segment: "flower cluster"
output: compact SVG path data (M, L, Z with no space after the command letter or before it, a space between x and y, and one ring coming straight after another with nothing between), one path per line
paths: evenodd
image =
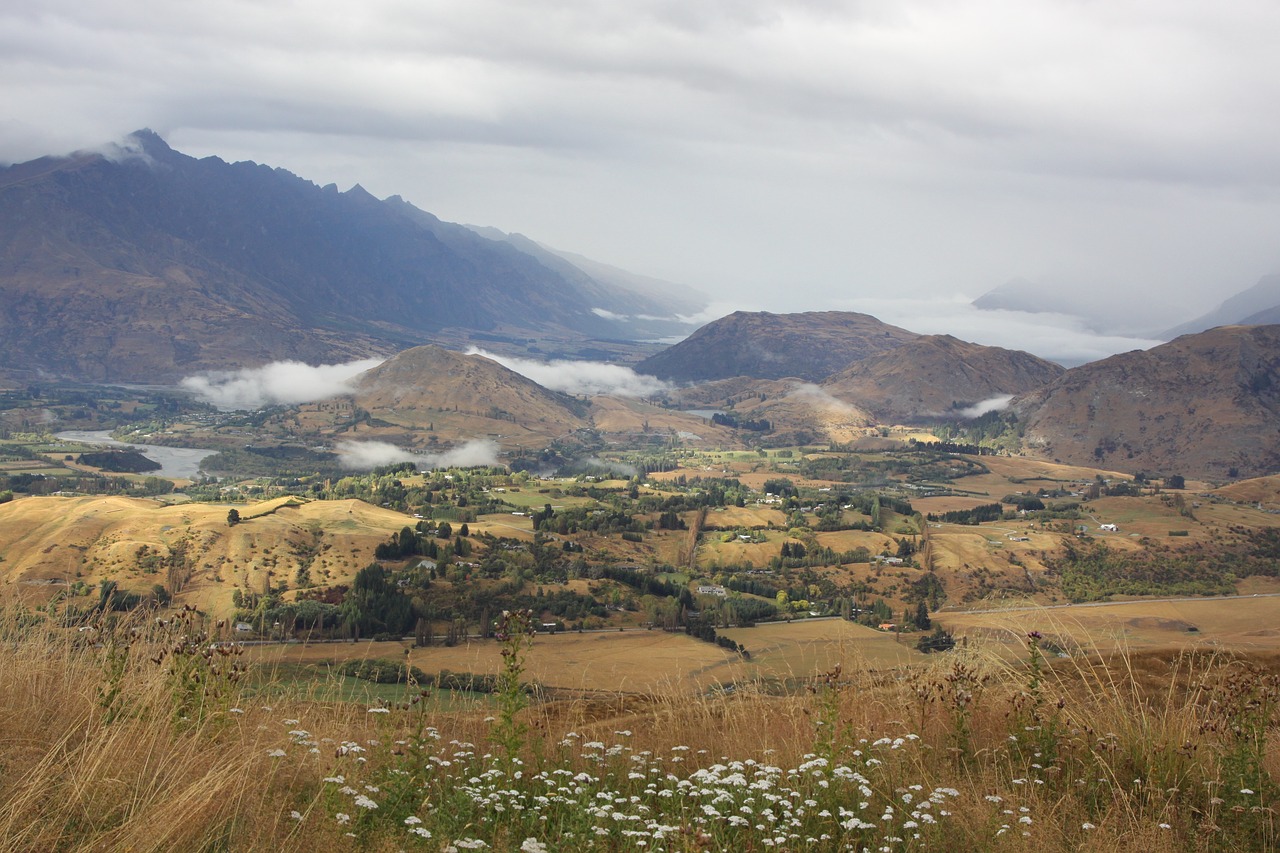
M474 743L426 737L417 743L398 743L401 756L411 757L416 771L348 762L347 773L327 777L344 828L380 820L382 810L408 833L407 843L450 838L444 849L514 849L544 852L553 826L555 837L584 850L673 850L700 846L711 849L865 849L925 847L949 815L948 803L960 795L954 788L924 786L902 777L918 757L919 739L913 735L856 742L843 762L809 754L791 768L752 758L711 760L679 744L663 754L634 750L624 742L630 731L618 731L621 742L585 741L572 732L561 741L562 753L537 769L477 752ZM410 777L411 797L401 796L395 805L379 798L378 772L398 785ZM368 777L360 785L350 779L356 772Z

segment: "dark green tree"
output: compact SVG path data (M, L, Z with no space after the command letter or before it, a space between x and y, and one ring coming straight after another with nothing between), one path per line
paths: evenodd
M937 627L931 634L920 637L916 645L917 649L925 654L948 651L955 647L955 641L952 635L941 627Z
M925 600L921 600L917 606L912 622L917 629L922 630L928 630L932 627L932 623L928 613L928 606Z

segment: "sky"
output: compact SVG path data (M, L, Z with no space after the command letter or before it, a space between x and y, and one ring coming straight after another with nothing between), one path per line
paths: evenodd
M297 0L82 0L0 1L0 163L96 147L148 126L183 153L281 166L317 184L360 185L379 197L395 194L449 221L491 226L703 292L719 314L732 310L861 310L920 333L942 332L1076 362L1153 343L1156 331L1196 316L1280 268L1280 5L1270 0L772 0L363 0L359 3ZM1074 316L975 311L968 302L1013 278L1077 296L1086 322Z

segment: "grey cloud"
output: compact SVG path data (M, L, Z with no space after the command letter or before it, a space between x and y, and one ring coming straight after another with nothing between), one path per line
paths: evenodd
M490 224L660 278L687 282L719 300L780 311L832 307L832 301L894 292L925 298L982 291L1014 276L1056 275L1113 290L1159 292L1188 303L1280 268L1280 111L1280 56L1273 50L1280 10L1274 3L1025 0L787 3L655 0L625 4L567 0L548 5L489 0L364 4L259 2L196 5L50 0L0 8L0 160L11 161L87 147L149 125L187 153L266 162L320 183L362 184L380 197L396 193L448 220Z

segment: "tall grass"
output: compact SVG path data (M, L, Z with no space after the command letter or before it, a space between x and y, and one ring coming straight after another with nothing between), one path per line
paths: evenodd
M232 648L215 648L197 614L187 611L163 622L139 616L78 633L13 610L0 620L0 850L301 850L305 849L688 850L1272 850L1280 844L1275 817L1277 760L1273 734L1280 688L1275 659L1199 651L1046 657L1042 637L1030 635L1016 658L969 647L938 656L922 667L875 673L854 663L810 678L807 688L783 697L745 688L718 696L627 696L528 703L512 689L496 709L439 711L409 684L400 702L370 706L324 700L325 694L243 677L241 659ZM511 680L524 658L494 647L494 670Z

